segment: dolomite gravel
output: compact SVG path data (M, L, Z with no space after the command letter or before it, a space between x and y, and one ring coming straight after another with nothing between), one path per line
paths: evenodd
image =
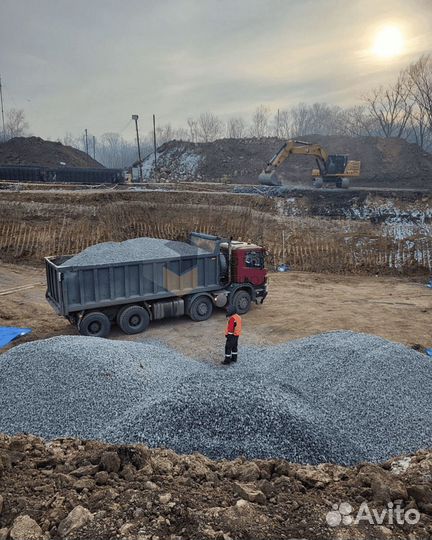
M405 347L374 336L349 332L334 332L289 342L273 347L241 349L238 363L227 367L211 366L188 358L156 342L136 343L75 336L63 336L21 345L0 356L0 431L9 434L27 432L49 438L73 436L85 439L100 439L115 443L144 442L154 447L169 447L180 453L200 452L214 459L231 458L241 455L251 458L285 458L291 461L316 464L325 461L351 465L362 460L377 461L430 446L432 438L432 406L430 398L432 383L432 365L428 357Z
M159 239L147 237L142 237L119 242L107 242L94 245L89 247L78 254L70 258L61 265L63 267L121 263L153 259L177 258L183 256L195 256L209 253L202 249L183 242Z

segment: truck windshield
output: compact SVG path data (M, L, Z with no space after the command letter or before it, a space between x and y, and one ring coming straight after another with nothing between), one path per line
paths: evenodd
M262 252L251 251L246 254L245 259L245 266L248 268L258 268L263 269L264 267L264 258Z

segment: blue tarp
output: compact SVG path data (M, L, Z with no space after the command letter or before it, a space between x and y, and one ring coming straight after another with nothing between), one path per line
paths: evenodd
M427 348L429 349L425 349L425 353L429 356L432 357L432 348Z
M0 327L0 349L4 347L12 341L22 336L29 334L32 330L29 328L5 327Z

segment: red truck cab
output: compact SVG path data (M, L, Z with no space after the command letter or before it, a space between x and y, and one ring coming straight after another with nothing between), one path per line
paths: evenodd
M227 262L227 268L226 279L228 288L232 289L232 296L235 297L234 291L241 289L247 290L253 301L262 303L267 295L267 271L265 267L265 248L255 244L239 241L232 241L221 243L221 251Z
M254 244L250 244L243 242L231 242L232 256L232 271L231 280L237 283L251 283L252 285L259 286L266 283L267 273L264 262L265 250L261 247Z

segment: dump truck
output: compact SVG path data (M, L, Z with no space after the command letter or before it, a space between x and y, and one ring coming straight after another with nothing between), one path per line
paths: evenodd
M164 241L164 248L160 256L143 252L126 261L98 260L97 264L76 264L74 256L45 257L47 285L46 298L57 314L66 318L76 327L81 335L107 338L113 324L117 324L125 334L135 334L146 330L151 321L186 315L195 321L205 321L212 315L213 309L233 305L240 315L249 311L252 303L262 304L267 295L267 271L265 267L265 249L252 243L222 239L216 236L194 232L190 234L188 243Z

